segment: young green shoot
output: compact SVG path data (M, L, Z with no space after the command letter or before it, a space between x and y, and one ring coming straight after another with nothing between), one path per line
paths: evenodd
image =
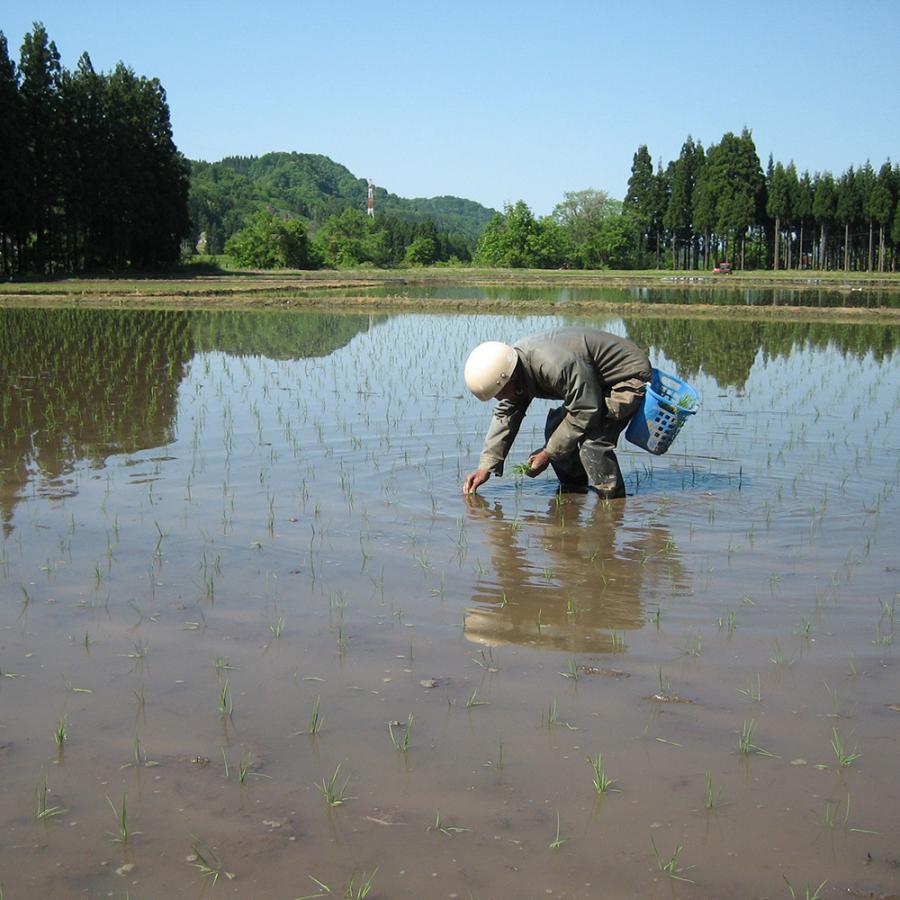
M347 795L346 791L349 780L349 776L344 780L343 784L338 784L341 766L339 763L330 779L323 779L321 786L317 785L318 789L329 806L333 807L341 805L348 800L352 798Z
M221 861L212 850L208 848L200 849L196 843L192 846L193 854L190 858L192 865L200 871L202 877L210 879L212 884L216 884L220 876L224 875L226 879L231 880L235 879L235 874L225 870Z
M471 832L470 828L458 826L452 826L445 823L442 819L439 810L436 810L436 816L433 825L429 826L427 830L432 831L436 831L448 836L465 832Z
M577 681L579 677L579 673L574 656L570 656L568 662L566 671L557 673L563 677L575 681Z
M683 850L683 846L678 844L670 858L665 861L661 858L654 839L651 834L651 842L659 871L674 879L689 883L695 883L690 879L685 877L682 873L693 867L683 868L678 865L678 860Z
M602 754L599 752L595 758L588 756L588 761L592 770L592 778L595 790L597 794L603 794L610 790L616 781L607 777L603 761Z
M400 723L390 722L388 724L390 738L393 745L396 749L402 752L407 752L409 747L414 719L413 713L409 713L405 727L400 735L395 734L394 729L395 725L399 727Z
M797 893L789 880L783 874L783 878L788 887L792 900L821 900L822 895L821 892L827 883L827 879L823 880L814 890L807 884L804 894L802 896Z
M748 755L752 753L770 758L776 758L774 754L760 747L752 742L752 737L756 724L755 720L743 721L738 743L739 752L744 755Z
M109 834L115 842L126 844L131 837L141 833L130 830L128 824L127 801L127 795L123 793L121 806L118 811L110 798L107 794L106 798L116 818L117 824L117 831Z
M558 809L556 812L556 832L555 837L548 845L550 849L559 849L567 840L567 838L561 838L560 833L560 815Z
M467 700L465 705L467 709L470 709L479 706L488 705L488 701L478 699L477 696L477 688L475 688Z
M848 751L844 746L843 739L836 727L832 728L832 739L831 743L838 765L843 768L847 768L853 765L856 760L860 758L861 754L857 753L855 747L852 752Z
M751 680L746 688L738 689L738 692L754 702L761 702L761 683L760 674L756 673L756 681Z
M65 813L67 810L59 806L52 806L48 805L48 796L50 792L47 781L46 774L44 774L41 781L36 784L34 794L34 816L37 821L42 821L55 816Z

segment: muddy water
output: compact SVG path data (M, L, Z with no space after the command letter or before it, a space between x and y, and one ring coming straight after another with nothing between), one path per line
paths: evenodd
M30 311L0 310L2 353L0 608L0 881L4 897L172 896L298 897L354 889L373 877L369 897L786 897L828 881L819 896L882 896L900 885L900 785L896 773L900 694L894 628L898 581L900 394L896 332L888 327L596 319L591 322L647 345L656 366L692 380L703 405L663 458L621 444L630 498L606 505L591 497L556 497L553 479L492 479L468 502L458 488L477 457L490 409L464 394L460 363L483 338L512 338L565 321L548 317ZM546 404L534 404L512 460L540 444ZM598 795L588 757L599 754L613 786Z

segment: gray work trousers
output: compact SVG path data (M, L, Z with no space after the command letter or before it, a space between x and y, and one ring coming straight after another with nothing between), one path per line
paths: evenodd
M645 382L640 379L631 379L614 385L604 394L605 408L603 417L580 440L576 451L564 459L551 461L552 466L560 482L560 490L585 492L590 486L603 498L612 499L625 497L625 484L615 453L615 449L619 436L641 404L645 393ZM545 426L545 441L547 441L566 416L565 406L560 406L549 411Z

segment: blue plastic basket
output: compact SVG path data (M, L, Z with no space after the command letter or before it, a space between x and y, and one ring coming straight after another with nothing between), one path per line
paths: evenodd
M661 455L667 451L689 417L697 412L700 400L698 392L686 382L672 375L653 368L651 380L647 387L642 406L633 416L625 433L626 440L656 455Z

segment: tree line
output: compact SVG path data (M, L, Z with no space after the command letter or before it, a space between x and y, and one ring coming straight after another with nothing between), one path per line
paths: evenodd
M75 272L157 268L179 261L182 239L189 231L187 204L189 177L188 166L173 142L166 94L158 79L141 77L121 62L109 73L96 72L87 53L81 55L74 72L62 67L58 50L42 24L36 22L22 44L18 64L10 58L6 37L0 32L0 221L0 265L5 274Z
M745 128L739 136L729 132L707 149L688 136L677 159L654 167L646 144L635 152L625 200L618 208L603 191L569 192L549 217L536 218L522 200L508 206L488 223L475 250L475 263L492 266L532 267L705 269L725 259L739 268L895 271L900 253L900 167L887 161L876 171L869 161L836 177L831 172L799 173L795 164L769 161L764 174L751 133Z
M225 242L224 251L237 266L249 268L344 268L366 265L379 267L432 265L438 263L463 263L471 260L468 240L462 235L442 231L431 221L409 222L390 216L370 216L358 209L348 208L338 215L332 215L311 235L305 223L295 216L268 208L257 212L246 226L234 234Z

